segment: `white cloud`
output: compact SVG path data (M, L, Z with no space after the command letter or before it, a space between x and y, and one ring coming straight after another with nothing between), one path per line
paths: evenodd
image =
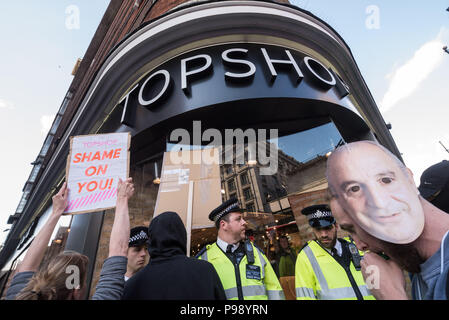
M402 139L402 143L400 149L403 154L403 158L407 167L411 169L414 175L414 179L417 186L419 185L421 175L428 167L441 161L444 159L449 159L449 155L438 141L441 141L447 148L449 145L449 134L444 135L441 131L438 130L429 134L420 140L416 139L412 139L406 140Z
M0 109L14 109L15 106L14 105L12 102L2 99L0 99Z
M444 45L439 38L447 31L443 28L437 38L424 44L416 51L411 59L386 76L390 81L389 86L380 104L380 109L382 112L386 112L394 106L401 100L410 96L429 75L431 73L443 62L443 59L447 58L442 49Z
M54 115L43 115L40 120L41 126L41 134L45 137L50 129L55 117Z

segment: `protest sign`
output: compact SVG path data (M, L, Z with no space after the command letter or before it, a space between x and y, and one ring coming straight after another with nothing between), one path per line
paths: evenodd
M219 161L219 153L217 149L211 149L206 151L200 150L185 151L177 152L178 155L185 153L191 154L192 157L197 157L200 159L199 163L173 163L174 158L182 158L179 156L173 156L173 152L164 152L163 163L161 173L161 180L156 204L153 218L165 211L176 211L188 230L188 220L191 219L191 225L193 229L209 227L215 225L208 218L210 212L215 208L222 203ZM206 163L203 159L206 152L212 154L214 158L212 163ZM193 216L189 217L189 209L190 209Z
M215 208L222 203L219 161L219 150L215 148L206 150L194 150L190 151L186 150L178 152L174 151L164 153L160 184L155 208L153 218L166 211L172 211L177 212L186 228L187 234L187 255L190 256L190 248L192 231L199 230L206 228L215 228L213 223L208 217L210 212ZM181 154L188 155L190 159L199 159L198 163L187 162L181 163L172 160L182 158ZM205 160L206 155L209 161Z
M130 133L114 133L110 134L87 135L71 137L70 146L70 152L68 158L66 172L67 182L69 190L68 203L64 214L78 214L99 211L115 207L117 192L117 186L119 178L125 180L129 175L129 150L131 137Z

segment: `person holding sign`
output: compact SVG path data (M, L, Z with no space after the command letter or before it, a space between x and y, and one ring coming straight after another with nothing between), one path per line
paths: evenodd
M51 260L46 268L38 270L57 222L66 208L69 190L65 182L58 193L52 198L53 204L53 211L45 224L34 239L16 273L6 294L6 300L79 300L84 296L86 288L85 282L87 273L88 258L80 253L69 251L65 251ZM117 190L117 196L115 216L110 239L109 252L109 257L105 260L93 300L115 300L120 299L123 292L124 282L124 275L126 271L128 243L130 231L128 201L134 192L134 188L131 177L124 181L119 180Z
M129 161L130 133L127 132L115 133L75 136L70 139L70 150L67 162L66 173L68 186L72 191L69 196L68 203L64 213L69 214L79 214L102 211L114 207L116 202L118 180L127 177L129 173Z
M99 281L96 287L96 291L92 298L94 300L117 300L121 299L123 293L125 282L124 276L127 269L127 258L130 229L130 225L128 201L133 195L135 190L131 177L123 181L119 178L117 189L117 197L115 215L110 238L109 255L105 261L102 268Z
M88 258L85 256L76 252L64 252L53 259L45 270L37 272L43 258L52 234L67 204L68 190L65 182L58 193L52 197L53 205L53 211L45 224L34 239L27 252L22 262L18 267L6 294L6 299L11 300L16 298L22 300L53 300L60 299L65 300L80 299L82 295L82 291L88 263ZM67 275L63 266L69 264L78 268L81 288L68 289L65 284Z

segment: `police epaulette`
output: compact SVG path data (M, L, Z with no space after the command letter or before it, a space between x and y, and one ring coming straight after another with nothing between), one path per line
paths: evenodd
M198 253L195 257L197 259L199 259L202 254L207 250L207 245L205 245Z
M338 238L337 239L344 241L348 243L354 243L353 239L351 237L347 236L348 237Z
M257 246L256 243L255 243L251 241L251 244L255 246L254 247L258 250L260 251L258 252L262 252L260 253L264 254L264 251Z

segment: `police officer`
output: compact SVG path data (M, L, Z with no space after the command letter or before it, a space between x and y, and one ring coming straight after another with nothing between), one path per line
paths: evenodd
M127 270L124 276L125 280L126 281L139 271L144 267L145 267L149 260L148 245L147 243L149 239L148 234L148 228L144 226L138 226L130 229L130 237L129 239L127 257L128 261L127 266Z
M360 267L360 262L361 258L360 253L350 239L345 239L337 238L337 225L328 205L313 205L302 210L302 214L307 216L309 223L313 230L316 239L308 242L301 250L296 261L295 272L295 283L297 300L356 300L374 299L365 284Z
M207 245L198 253L197 257L211 263L215 268L220 278L228 300L281 300L285 299L282 288L274 271L270 263L261 250L248 240L245 241L245 236L246 222L242 216L242 211L236 199L230 199L212 211L209 216L210 220L214 221L218 231L217 241L211 245Z

